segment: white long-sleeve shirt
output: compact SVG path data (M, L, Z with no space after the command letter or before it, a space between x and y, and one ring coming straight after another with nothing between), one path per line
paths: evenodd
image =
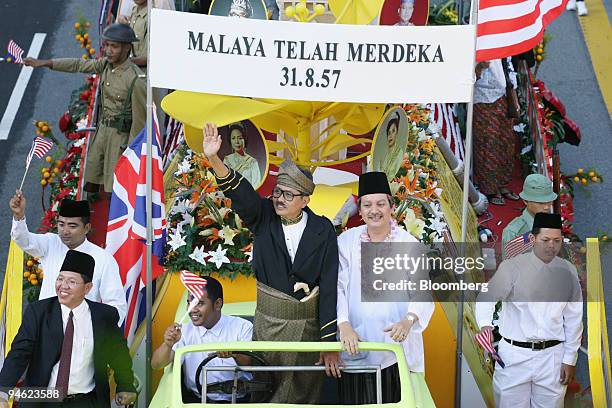
M93 356L94 345L93 331L90 308L85 300L80 305L73 309L73 319L74 329L68 390L68 395L75 394L86 394L95 388L94 372L95 373ZM59 369L60 360L53 366L48 386L51 388L56 386ZM65 332L71 309L64 305L60 305L61 309L64 333Z
M490 326L495 308L494 300L503 301L499 322L499 331L502 336L511 340L526 342L537 342L551 340L558 340L564 342L563 364L575 365L583 328L582 321L583 309L582 298L576 268L566 260L556 257L548 264L540 260L532 251L504 261L499 266L497 271L489 282L487 294L481 293L475 307L475 318L479 327ZM562 288L565 295L560 294L557 288ZM567 297L568 301L561 301L563 297ZM549 299L551 301L529 301ZM490 301L479 301L484 299Z
M25 218L18 221L13 219L11 237L20 248L32 256L39 258L43 270L44 276L39 297L39 300L56 296L55 283L66 254L69 249L61 240L59 236L53 233L37 234L29 232ZM116 308L119 315L119 325L121 325L126 314L127 305L117 263L113 257L102 248L86 240L74 250L86 253L92 256L95 261L94 275L92 281L93 287L86 296L90 300L107 304Z
M401 344L403 348L408 367L412 372L424 372L424 350L422 334L429 322L434 310L434 302L361 302L361 236L367 227L364 225L347 230L338 237L339 259L337 310L337 323L349 322L362 341L372 342L395 343L384 329L406 318L409 312L419 317L411 328L407 338ZM384 369L397 362L393 352L361 352L356 356L350 356L346 353L342 353L342 358L345 364L362 366L379 365ZM418 242L411 234L398 227L391 242Z

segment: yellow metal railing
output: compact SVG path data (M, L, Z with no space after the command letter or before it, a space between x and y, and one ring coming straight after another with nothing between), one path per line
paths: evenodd
M590 378L593 402L594 408L604 408L612 406L612 392L611 369L605 306L599 247L598 238L587 238L587 316L588 338L588 355Z

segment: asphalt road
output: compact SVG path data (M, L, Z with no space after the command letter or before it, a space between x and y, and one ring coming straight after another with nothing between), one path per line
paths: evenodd
M68 74L51 71L47 69L35 69L32 74L7 140L0 140L0 238L0 276L4 276L5 266L10 240L11 216L8 202L21 180L25 167L25 159L35 136L34 120L45 120L51 124L55 134L61 140L65 140L57 127L58 119L66 111L70 98L71 91L82 85L85 78L84 74ZM35 33L47 33L39 58L63 57L81 57L82 50L74 38L73 26L80 15L84 16L93 24L90 33L93 44L98 44L97 21L100 3L96 0L3 0L0 5L0 48L4 48L11 38L27 53ZM39 168L44 164L40 159L34 158L23 189L28 200L27 219L31 230L38 228L42 216L40 174ZM0 63L0 118L4 113L22 66L8 63Z

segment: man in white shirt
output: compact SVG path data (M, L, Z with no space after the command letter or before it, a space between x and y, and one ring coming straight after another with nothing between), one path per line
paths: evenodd
M537 213L534 218L532 233L534 242L533 252L522 254L502 262L488 285L488 292L480 294L475 309L475 319L483 332L492 330L492 319L496 301L503 301L499 322L499 331L502 337L498 353L506 368L496 364L493 383L496 406L517 408L540 407L562 407L567 385L574 379L577 354L581 339L583 306L580 285L575 267L567 261L558 257L563 241L561 218L558 214Z
M203 289L204 294L197 305L189 313L191 321L182 327L176 323L168 327L164 335L164 343L153 353L151 364L154 369L160 369L171 363L174 359L174 353L177 348L190 345L244 341L252 341L253 323L241 318L221 314L223 303L223 291L221 283L216 278L205 276L206 285ZM208 353L190 353L185 356L183 363L184 385L191 394L182 396L185 402L201 402L201 391L196 387L195 377L197 369L202 361L208 357ZM213 359L206 365L207 367L222 366L249 365L251 360L248 356L226 352L218 352L218 357ZM233 381L233 373L222 371L209 371L207 375L207 384L229 381ZM220 401L231 401L231 394L215 393L208 392L207 400ZM190 294L188 304L194 299Z
M96 261L91 291L86 295L88 299L110 305L116 308L119 314L119 326L123 321L127 308L125 294L119 273L118 265L113 257L103 249L87 240L86 236L91 229L89 205L87 201L77 201L65 199L61 202L58 214L57 229L59 233L36 234L29 232L25 218L26 198L18 189L10 201L10 205L13 215L11 237L20 248L32 256L39 258L44 274L39 300L55 296L55 282L66 253L70 249L86 253L92 256Z
M23 320L0 372L0 388L12 389L26 371L23 387L28 390L33 387L49 388L48 398L55 400L57 408L69 407L74 408L94 407L99 408L110 408L110 395L108 371L109 366L114 372L114 380L117 386L116 403L127 406L136 400L132 363L126 341L117 325L118 315L116 309L111 306L85 299L85 295L91 290L95 261L90 255L78 251L68 250L55 282L57 296L30 303L25 313L28 318ZM35 401L30 404L20 402L20 406L29 407L47 406L49 401ZM6 395L0 395L0 408L7 407Z
M366 225L349 229L340 235L338 239L340 263L338 277L337 313L339 337L345 351L342 356L345 365L374 366L380 365L382 369L382 393L383 403L399 402L401 397L400 392L399 373L395 354L390 352L359 352L358 341L394 343L399 342L403 347L409 370L414 373L424 374L424 351L422 334L429 322L434 310L433 302L424 301L414 302L362 302L361 253L362 242L419 242L411 234L397 225L392 217L394 206L387 178L384 172L370 172L361 175L359 179L359 197L358 202L359 212ZM340 398L342 404L360 404L375 403L375 375L371 373L356 374L344 372L340 380Z

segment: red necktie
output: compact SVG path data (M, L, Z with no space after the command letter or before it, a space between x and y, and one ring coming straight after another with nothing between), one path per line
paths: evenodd
M71 310L64 334L64 337L60 356L58 373L57 377L56 386L60 394L60 400L63 400L67 396L69 381L72 349L74 330L73 313Z

